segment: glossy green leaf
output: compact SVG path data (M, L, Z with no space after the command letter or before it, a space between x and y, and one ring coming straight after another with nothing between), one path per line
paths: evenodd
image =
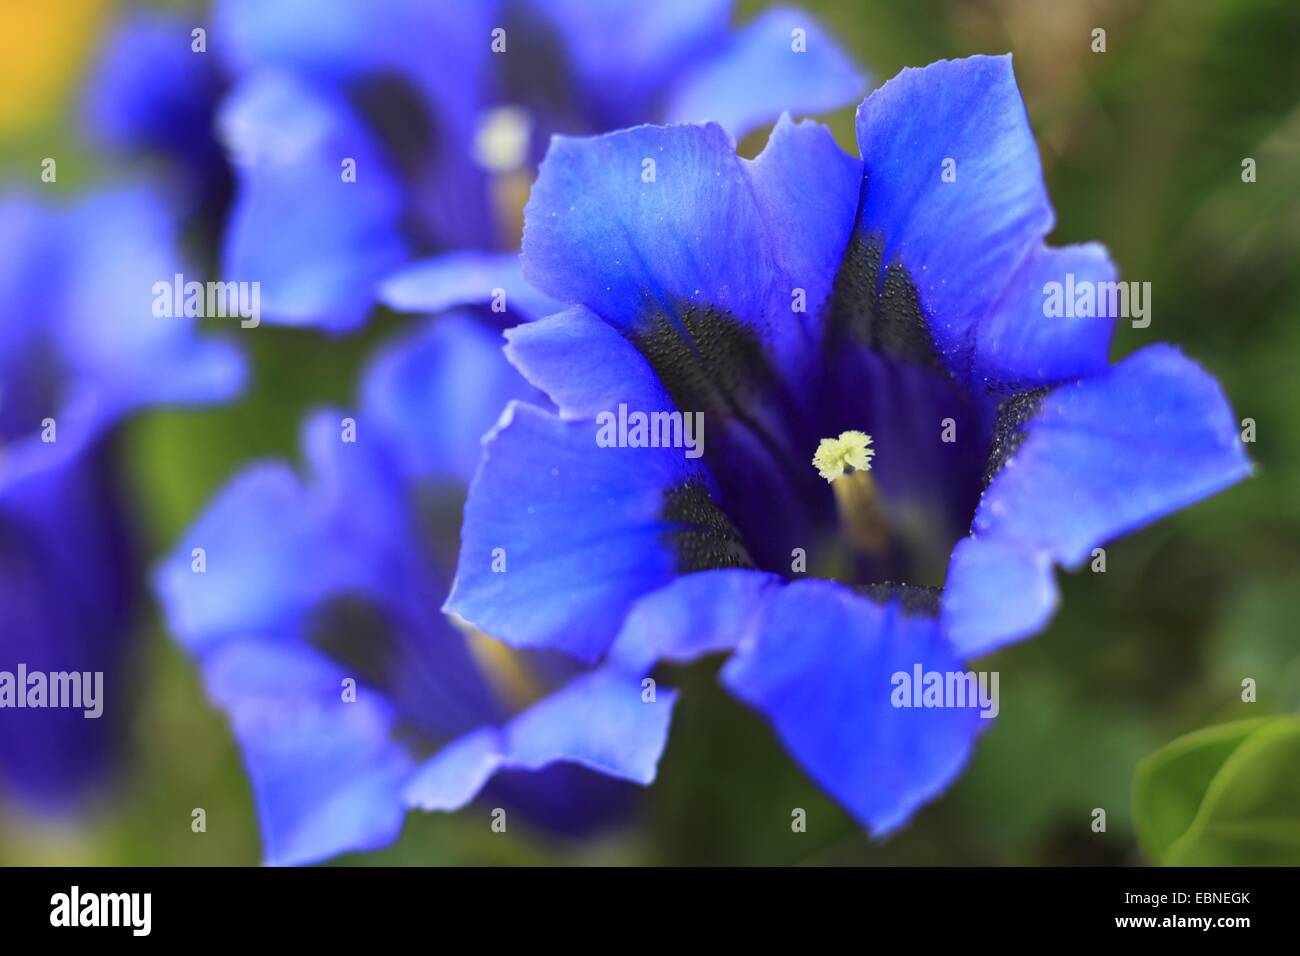
M1300 865L1300 715L1242 721L1204 729L1176 740L1140 761L1134 782L1134 815L1141 844L1150 861L1166 865Z

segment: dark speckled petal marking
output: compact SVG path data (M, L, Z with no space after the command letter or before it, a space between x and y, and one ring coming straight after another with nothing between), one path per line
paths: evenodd
M674 527L668 534L677 557L678 570L683 574L722 568L753 568L754 564L739 534L725 513L714 503L702 481L693 479L665 492L662 518Z
M881 273L883 243L879 238L856 234L849 244L835 282L829 307L827 344L829 348L838 348L845 338L865 346L887 357L923 367L938 369L942 366L922 310L916 288L904 268L895 262Z
M687 306L672 316L659 312L644 324L645 331L634 335L634 342L649 361L679 408L702 411L712 416L732 417L745 407L748 400L774 380L775 375L753 330L730 316L711 307Z
M1022 445L1029 433L1025 426L1038 412L1049 389L1041 388L1016 395L1004 401L999 407L988 458L981 484L982 488L987 486Z

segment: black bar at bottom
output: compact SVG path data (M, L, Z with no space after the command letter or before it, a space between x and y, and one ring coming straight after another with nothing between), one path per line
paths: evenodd
M762 934L777 925L814 935L843 927L860 939L875 929L920 930L925 940L1026 939L1104 935L1186 939L1193 934L1226 943L1257 930L1281 932L1294 922L1296 870L1244 869L518 869L326 868L308 869L13 869L0 871L0 919L6 941L77 934L80 943L147 938L208 943L266 941L341 943L423 938L430 948L444 948L457 939L495 939L514 930L538 938L570 930L577 935L626 922L629 939L689 938L700 921L741 935Z

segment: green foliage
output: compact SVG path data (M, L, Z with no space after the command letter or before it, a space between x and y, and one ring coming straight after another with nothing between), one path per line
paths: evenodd
M1240 721L1196 731L1161 748L1140 762L1135 776L1133 803L1139 841L1150 860L1166 865L1300 865L1300 715Z

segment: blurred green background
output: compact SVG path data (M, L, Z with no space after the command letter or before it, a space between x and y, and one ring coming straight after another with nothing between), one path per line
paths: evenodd
M1062 576L1063 608L1046 634L980 664L1003 673L1001 715L957 786L886 843L873 843L788 760L763 722L717 689L708 665L672 675L684 688L659 778L626 828L578 844L516 827L495 835L482 805L451 815L411 814L400 843L385 852L342 858L347 863L1024 864L1140 863L1147 861L1135 837L1130 793L1138 760L1182 734L1226 722L1300 711L1300 93L1300 5L1293 0L1138 0L1079 2L1017 0L803 0L881 82L903 67L954 56L1012 51L1057 213L1056 244L1097 240L1107 245L1126 279L1153 283L1153 322L1145 331L1119 325L1115 358L1155 341L1175 342L1219 377L1239 417L1257 422L1254 479L1107 548L1107 571ZM255 819L236 749L222 716L207 703L196 675L145 601L135 659L139 697L120 778L84 821L54 826L0 808L0 863L253 864L260 859ZM357 371L372 348L404 323L382 315L361 335L344 339L266 327L242 339L252 350L253 386L242 402L212 411L149 414L128 424L115 446L152 562L236 470L253 457L297 457L297 424L312 405L351 401ZM117 7L105 0L0 0L0 177L29 176L47 154L86 160L60 163L61 189L108 176L76 140L75 109L80 71ZM843 146L853 150L852 109L829 118ZM808 810L807 833L790 831L794 807ZM190 812L206 809L207 833L191 833ZM1300 761L1277 770L1300 792ZM1257 702L1241 701L1241 680L1258 681ZM1093 808L1107 810L1107 832L1092 831ZM1257 182L1242 183L1242 160L1256 160ZM1106 29L1106 52L1092 51L1094 28ZM745 20L767 4L743 1L737 16Z

